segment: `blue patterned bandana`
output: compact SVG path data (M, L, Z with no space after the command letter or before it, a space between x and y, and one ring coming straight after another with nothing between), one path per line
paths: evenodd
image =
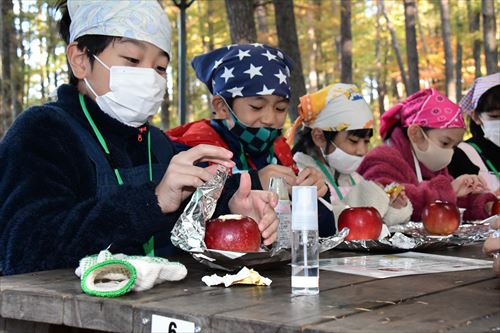
M262 95L275 95L289 99L291 95L289 77L293 66L290 58L280 50L258 43L252 44L236 44L227 46L196 57L191 62L198 78L205 84L213 95L220 95L225 98L248 97Z

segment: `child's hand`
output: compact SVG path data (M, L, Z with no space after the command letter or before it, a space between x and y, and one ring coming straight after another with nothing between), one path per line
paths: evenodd
M263 168L258 171L259 178L262 186L262 190L268 190L269 186L269 182L271 177L282 177L286 182L288 186L289 193L291 193L291 186L295 185L297 177L292 169L288 167L280 165L276 165L270 164Z
M306 167L299 174L296 181L295 185L302 186L317 186L317 192L318 198L323 196L327 193L328 189L326 184L320 171L314 168Z
M267 191L251 191L251 179L248 173L242 173L241 175L239 188L230 200L228 205L231 213L239 214L251 217L257 222L265 245L270 245L276 240L279 221L274 209L277 204L277 194Z
M457 197L462 197L467 195L471 193L477 193L487 191L487 186L484 180L480 176L476 175L462 175L457 178L453 180L451 184L454 191Z
M217 165L212 165L206 168L198 167L193 164L199 162L211 162L223 165L231 169L235 163L231 161L232 153L228 150L223 148L210 145L199 145L186 151L180 152L173 157L161 181L156 187L155 192L158 199L158 203L163 213L170 213L176 211L180 206L183 200L193 193L196 188L213 177L217 170Z
M405 193L404 189L402 192L396 193L391 194L389 204L392 207L396 209L400 209L407 206L408 204L408 200L409 200Z

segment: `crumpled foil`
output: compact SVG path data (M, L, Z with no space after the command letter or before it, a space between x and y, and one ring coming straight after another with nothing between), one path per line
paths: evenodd
M205 228L205 223L213 214L215 210L217 201L219 198L228 175L228 171L224 166L219 166L215 176L204 184L197 188L193 194L188 204L174 226L171 235L171 240L174 245L185 251L192 252L202 252L207 249L204 242Z
M467 223L461 224L457 231L448 236L439 236L429 235L425 230L422 222L409 222L405 224L390 226L389 229L391 233L388 237L380 240L369 240L345 241L337 246L338 249L349 250L372 252L398 252L411 250L414 251L425 251L443 248L451 246L459 246L468 244L479 241L483 241L493 232L489 228L489 223Z
M207 248L204 242L205 228L206 221L210 219L215 210L216 204L219 198L228 175L228 170L221 166L214 177L203 185L196 189L188 204L174 226L171 235L171 240L173 244L181 249L190 253L196 260L213 268L228 271L234 271L246 266L252 267L257 266L261 269L271 268L280 262L284 263L291 259L291 254L290 249L280 249L277 251L273 251L262 245L261 252L256 252L244 253L225 251L212 250ZM337 235L319 239L319 252L323 252L331 249L342 243L348 233L348 229L346 228Z
M343 242L344 242L345 237L347 237L349 230L348 228L343 228L338 234L333 236L322 238L319 239L319 252L321 253L327 251L336 247Z

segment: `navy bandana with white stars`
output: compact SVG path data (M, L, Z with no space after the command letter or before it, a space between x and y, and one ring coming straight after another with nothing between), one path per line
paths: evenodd
M256 43L252 44L233 44L196 57L191 62L197 76L208 88L213 95L220 95L225 98L246 97L264 95L275 95L290 99L290 83L289 79L292 68L292 61L288 56L278 49L263 44Z

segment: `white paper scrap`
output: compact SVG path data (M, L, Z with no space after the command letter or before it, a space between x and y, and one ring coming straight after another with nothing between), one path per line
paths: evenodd
M260 274L253 270L248 269L247 267L243 267L238 273L233 275L227 274L222 277L215 274L208 276L202 277L202 281L208 286L213 286L221 284L224 284L225 287L228 287L234 284L243 284L264 285L268 286L272 283L271 279L263 277Z

